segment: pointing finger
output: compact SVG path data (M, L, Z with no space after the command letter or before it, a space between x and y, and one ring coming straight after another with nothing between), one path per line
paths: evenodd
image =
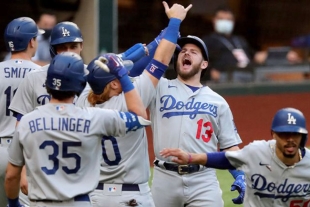
M192 8L192 4L190 4L185 10L186 12L190 10Z

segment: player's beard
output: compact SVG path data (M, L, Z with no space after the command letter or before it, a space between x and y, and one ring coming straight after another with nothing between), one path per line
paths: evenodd
M298 149L296 145L294 144L290 144L290 146L296 147L297 150L293 153L289 153L289 154L285 152L285 148L289 146L285 145L287 146L284 146L283 155L285 158L290 158L291 159L295 157L298 152Z
M177 63L177 73L183 80L187 80L190 79L200 72L201 68L200 67L201 63L197 64L192 64L191 67L192 67L191 70L187 71L181 71L180 68L181 67L180 63Z
M286 158L290 158L291 159L295 157L297 153L291 154L287 154L284 152L283 151L283 156Z

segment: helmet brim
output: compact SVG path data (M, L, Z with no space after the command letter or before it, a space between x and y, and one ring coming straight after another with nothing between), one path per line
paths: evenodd
M299 126L277 126L279 127L275 127L271 129L275 132L292 132L304 134L308 134L308 131L306 129Z
M192 37L193 36L188 36L186 37L182 37L177 40L177 43L180 47L181 48L186 44L193 44L199 47L201 50L203 56L206 61L209 61L208 52L208 51L205 45L202 41Z

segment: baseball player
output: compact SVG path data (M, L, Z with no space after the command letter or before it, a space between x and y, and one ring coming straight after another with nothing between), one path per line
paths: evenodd
M17 119L18 122L22 116L34 110L38 106L43 105L49 102L50 96L47 92L45 83L47 71L49 65L45 65L40 69L32 72L22 81L20 86L15 95L10 105L9 109L14 112L14 115ZM71 22L59 22L53 29L51 35L50 52L52 57L59 53L67 51L74 52L80 55L83 47L83 39L80 30L77 25Z
M102 159L100 168L101 172L100 179L97 188L90 195L91 200L94 207L111 206L140 206L155 207L154 202L152 198L148 184L150 173L150 167L146 133L143 128L134 132L129 133L124 136L106 137L102 137ZM133 84L138 91L145 106L149 105L155 94L155 88L158 81L163 74L168 65L173 54L178 36L179 27L181 22L185 17L191 5L186 10L183 6L176 4L171 7L164 3L167 15L170 19L168 27L151 43L147 46L152 46L148 53L155 55L151 58L151 62L146 68L146 70L140 72L140 76L136 78ZM88 66L89 73L87 77L91 89L87 88L83 91L75 105L80 105L93 106L108 109L114 109L128 111L124 100L124 93L120 92L125 89L121 87L116 77L103 71L96 64L98 59L94 59ZM134 74L138 75L138 68L133 74L130 70L130 75ZM154 54L153 50L160 42ZM146 65L138 63L144 69Z
M234 169L236 168L244 170L247 184L244 206L259 207L310 207L310 189L309 185L310 177L308 170L310 167L310 151L305 147L308 132L306 128L306 121L304 116L301 111L293 108L283 108L276 113L273 119L271 127L271 135L273 139L268 141L262 140L252 142L239 151L233 151L197 154L189 153L179 149L165 149L160 153L162 157L174 156L171 161L181 164L186 164L190 162L220 169Z
M16 93L11 103L9 108L13 113L13 114L17 119L18 123L22 116L34 110L38 106L43 105L48 103L50 99L50 95L46 92L46 85L45 83L47 71L49 64L41 68L29 73L26 77L21 83L19 88ZM59 22L53 29L51 33L51 42L50 51L52 58L58 53L66 51L70 51L80 55L83 48L83 38L80 30L76 24L72 22ZM22 191L27 195L27 183L26 179L25 172L23 172L21 187ZM125 56L122 58L130 58L140 56L135 53L127 51L121 55ZM134 51L142 51L138 50L136 46Z
M80 207L91 206L88 194L98 185L101 148L101 136L124 136L127 132L138 129L151 123L142 118L147 116L142 102L127 74L127 70L121 61L113 56L105 56L108 68L118 79L124 89L126 102L129 112L123 112L94 108L85 108L74 106L73 101L75 95L81 93L86 84L84 64L80 56L71 52L66 52L55 56L48 68L46 83L46 88L51 97L50 103L38 107L33 111L23 116L18 125L9 149L9 161L6 175L5 186L10 206L18 206L19 183L22 166L26 164L29 187L30 206L61 206Z
M2 103L0 113L0 151L1 155L0 164L0 206L6 206L7 202L4 190L4 177L8 158L7 149L8 146L11 141L15 128L16 121L9 109L10 102L20 83L25 77L28 72L40 68L40 66L32 62L31 59L35 54L37 47L37 37L45 32L43 30L39 30L34 20L28 17L21 17L13 20L6 27L4 34L5 42L7 50L12 54L10 59L0 63L1 83L0 88L1 92L0 101Z
M228 104L223 97L216 93L207 86L203 86L200 82L201 73L206 70L208 63L208 54L206 46L201 39L195 36L186 36L178 39L177 43L181 47L180 51L176 53L175 62L177 78L173 80L161 78L156 89L156 97L151 103L149 108L152 125L155 158L154 165L154 172L152 186L152 194L156 206L212 206L223 207L222 192L217 179L215 170L201 165L193 164L179 165L161 156L160 151L164 148L180 148L186 151L193 152L215 152L219 148L224 151L233 150L239 150L238 145L241 141L233 120L233 116ZM235 170L230 171L236 180L231 189L240 191L240 195L232 201L240 205L243 200L242 186L244 182L243 172Z
M32 111L38 106L48 103L50 99L50 95L47 93L45 84L47 71L49 64L34 71L30 72L20 84L20 86L16 92L10 104L9 109L13 112L13 116L17 118L17 124L23 115ZM52 58L58 53L66 51L70 51L80 55L83 47L83 40L82 35L80 30L76 24L71 22L59 22L53 29L51 34L50 51ZM27 194L27 183L25 173L23 171L22 176L21 189L24 194Z

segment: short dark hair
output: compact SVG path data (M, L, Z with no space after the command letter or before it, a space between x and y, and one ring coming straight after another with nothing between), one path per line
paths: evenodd
M54 98L60 101L62 101L69 98L73 97L78 94L76 93L78 92L70 91L60 91L52 89L47 86L46 87L47 93L51 95Z
M226 5L219 5L221 6L217 7L214 13L214 17L218 12L222 12L220 11L224 12L228 12L232 14L233 14L233 12L230 7L229 7Z

